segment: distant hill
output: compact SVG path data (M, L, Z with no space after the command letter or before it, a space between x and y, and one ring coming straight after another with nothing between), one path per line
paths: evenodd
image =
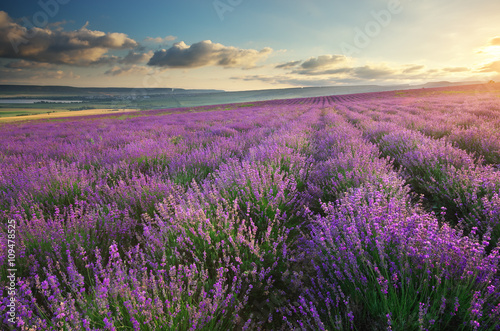
M223 93L242 98L249 97L265 100L276 98L309 97L331 95L387 91L407 89L441 87L463 85L480 84L484 82L454 82L442 81L440 82L431 82L421 85L393 85L389 86L371 85L335 86L273 89L246 91L228 92L222 90L210 89L191 89L169 88L102 88L85 88L66 86L46 86L24 85L0 85L0 98L5 97L37 97L41 96L66 97L83 97L90 96L123 97L131 94L156 96L161 95L165 96L169 95L192 94L219 94Z
M221 90L212 89L208 90L198 89L161 88L141 89L143 88L85 88L66 86L46 86L24 85L0 85L0 97L14 96L21 97L56 96L66 97L99 96L119 97L124 95L133 94L149 95L160 94L183 94L206 93L211 93L224 92Z
M281 99L288 99L376 92L381 92L429 88L462 86L475 84L477 82L432 82L421 85L392 85L388 86L372 85L336 86L273 89L244 91L233 91L190 89L164 88L139 89L129 88L83 88L63 86L0 85L0 99L17 99L21 98L30 99L75 100L82 101L88 106L93 106L94 102L104 107L108 104L110 108L124 108L153 109L187 107L261 101Z
M485 82L480 81L460 82L438 81L440 82L429 82L427 83L422 85L422 87L429 88L441 87L456 86L467 85L484 84Z

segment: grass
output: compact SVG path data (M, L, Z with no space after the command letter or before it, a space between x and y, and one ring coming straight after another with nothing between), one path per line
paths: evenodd
M31 115L46 114L49 112L54 112L54 109L46 108L37 109L29 108L19 108L14 107L10 108L0 108L0 119L18 116L21 115Z

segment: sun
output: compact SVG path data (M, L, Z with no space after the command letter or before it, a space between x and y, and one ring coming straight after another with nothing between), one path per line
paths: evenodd
M500 59L500 46L496 45L492 45L494 46L488 46L482 49L481 52L482 53L489 56L493 57L496 59Z

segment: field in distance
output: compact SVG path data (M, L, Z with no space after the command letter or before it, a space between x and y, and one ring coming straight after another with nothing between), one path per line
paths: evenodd
M50 86L30 86L0 85L0 122L4 122L66 116L81 116L95 114L104 109L140 110L163 109L190 107L282 99L313 97L329 95L342 95L356 93L376 92L445 86L458 86L471 83L435 82L417 86L404 85L386 86L369 85L363 86L342 86L295 88L267 90L232 92L213 90L190 90L163 88L153 89L109 88L82 88Z

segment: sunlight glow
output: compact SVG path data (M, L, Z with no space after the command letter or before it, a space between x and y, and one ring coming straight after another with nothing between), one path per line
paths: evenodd
M494 59L494 60L498 60L500 57L500 46L496 46L488 46L482 49L481 52L482 53L495 58Z

